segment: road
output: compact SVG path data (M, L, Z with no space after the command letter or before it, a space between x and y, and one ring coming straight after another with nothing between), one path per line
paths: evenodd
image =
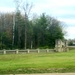
M45 73L43 74L8 74L11 75L75 75L75 73Z

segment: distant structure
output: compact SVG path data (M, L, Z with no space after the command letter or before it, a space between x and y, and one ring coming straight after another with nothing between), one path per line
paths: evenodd
M56 52L64 52L68 51L68 42L65 40L62 41L61 39L57 39L55 42L55 48Z

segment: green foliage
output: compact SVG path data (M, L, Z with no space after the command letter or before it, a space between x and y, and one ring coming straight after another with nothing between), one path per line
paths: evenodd
M6 45L1 43L0 44L0 50L5 49L6 49Z
M39 47L39 49L48 49L50 47L47 46L43 46L45 47Z
M25 16L21 14L22 13L18 10L15 15L15 19L14 34L13 33L13 13L12 15L10 14L3 14L5 15L5 19L4 19L2 14L2 21L0 18L1 24L0 32L1 31L0 35L2 39L0 39L0 42L2 42L2 44L6 46L6 49L10 48L11 49L17 49L15 48L20 49L24 49L25 47L25 42L26 44L26 48L46 48L44 47L50 48L54 48L55 44L55 40L58 39L64 39L64 35L63 28L61 22L60 22L56 19L44 14L44 13L40 16L34 19L29 20L28 15ZM12 43L14 40L14 46ZM13 41L13 37L14 35L14 39Z
M55 45L55 40L58 39L64 39L64 34L63 29L61 24L62 23L58 21L58 20L51 17L47 16L43 13L38 19L34 19L36 20L32 23L34 23L33 27L34 29L33 28L34 33L33 31L34 35L34 44L35 48L42 47L46 46L51 47L53 48Z
M12 41L12 15L8 13L4 13L6 14L0 14L1 15L0 18L0 42L2 47L0 48L2 49L6 49L11 48L12 44L11 45Z
M22 17L20 11L17 11L15 17L15 26L14 39L14 47L19 48L23 47L22 46L21 41L22 43L21 37L22 39L23 32L22 32L24 25ZM24 38L25 38L25 37L24 36ZM23 40L24 40L24 39L23 38Z
M68 44L69 46L73 46L73 41L75 40L68 40Z

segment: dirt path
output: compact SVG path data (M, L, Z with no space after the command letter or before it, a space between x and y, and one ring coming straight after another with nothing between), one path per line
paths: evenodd
M75 75L75 73L45 73L43 74L8 74L11 75Z

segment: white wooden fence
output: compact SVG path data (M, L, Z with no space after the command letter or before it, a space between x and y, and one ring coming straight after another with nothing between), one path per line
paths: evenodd
M33 49L21 50L15 49L17 50L0 50L0 54L19 54L32 53L44 53L55 52L55 49Z

